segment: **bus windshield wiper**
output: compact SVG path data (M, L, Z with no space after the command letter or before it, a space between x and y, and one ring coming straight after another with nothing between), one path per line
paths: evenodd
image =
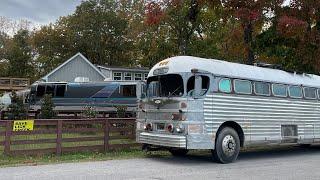
M177 89L178 91L181 87L180 85L179 87L175 89L172 93L169 92L168 98L169 98L177 92Z

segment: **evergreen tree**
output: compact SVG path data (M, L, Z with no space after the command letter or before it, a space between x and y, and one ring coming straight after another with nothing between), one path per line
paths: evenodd
M28 111L23 102L23 99L20 97L14 92L12 92L11 99L11 103L8 107L9 119L16 120L26 119Z
M54 112L54 107L55 107L53 102L52 101L52 95L46 94L41 101L42 101L41 106L40 114L40 118L46 119L50 119L54 117L56 114L55 110Z

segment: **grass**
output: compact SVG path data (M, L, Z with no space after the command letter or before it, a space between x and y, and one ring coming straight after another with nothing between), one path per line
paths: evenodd
M50 155L28 156L5 156L1 154L0 155L0 167L7 167L18 166L29 165L33 166L47 164L51 164L71 162L79 162L96 161L100 161L120 159L141 158L146 157L146 154L140 149L130 149L132 150L110 151L105 153L93 152L89 152L67 153L63 154L60 156Z

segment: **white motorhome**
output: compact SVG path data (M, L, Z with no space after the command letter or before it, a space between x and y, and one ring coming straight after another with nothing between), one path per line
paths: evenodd
M140 101L137 123L137 142L144 144L144 148L166 148L174 155L184 155L191 149L207 149L212 150L213 155L218 162L227 163L235 161L241 147L287 144L293 144L308 145L320 142L320 77L315 75L291 73L282 70L252 66L216 60L185 56L180 56L164 60L156 64L149 73L147 81L146 97Z

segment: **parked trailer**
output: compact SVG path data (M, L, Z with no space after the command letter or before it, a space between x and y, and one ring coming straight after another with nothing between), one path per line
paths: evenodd
M41 104L41 100L46 93L52 95L52 100L55 106L55 110L62 112L64 111L73 112L81 111L86 110L87 107L94 107L96 111L101 112L116 112L116 106L127 106L127 112L135 112L137 107L137 100L139 96L141 82L109 82L101 82L79 83L53 82L44 82L33 84L31 87L30 94L28 98L28 102L30 106L30 109L35 111L40 109Z
M148 76L146 97L140 101L137 123L137 142L143 143L145 148L166 148L174 155L183 155L192 149L211 149L214 157L219 163L231 163L237 159L241 147L260 146L285 144L292 145L309 145L320 142L320 113L319 109L320 99L320 77L315 75L291 73L281 70L240 64L217 60L212 60L186 56L180 56L164 60L156 64L151 70Z

